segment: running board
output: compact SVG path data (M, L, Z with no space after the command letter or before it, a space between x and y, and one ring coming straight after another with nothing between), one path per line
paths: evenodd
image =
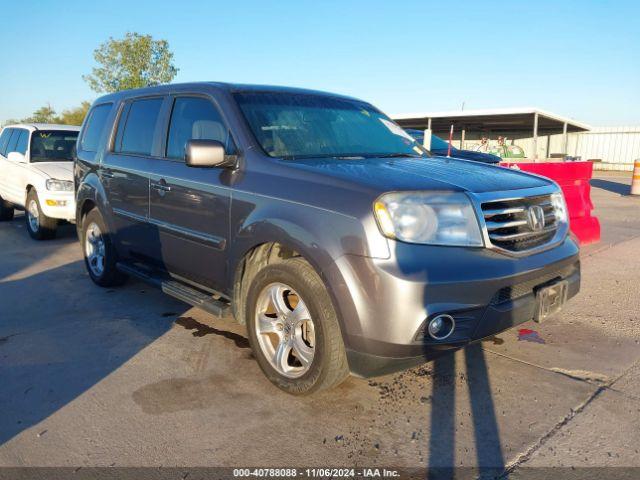
M131 265L118 262L116 266L121 272L138 278L161 289L165 293L175 298L193 306L201 309L217 317L223 317L230 307L229 303L223 301L215 298L209 294L188 285L164 276L156 275L151 271L145 270Z

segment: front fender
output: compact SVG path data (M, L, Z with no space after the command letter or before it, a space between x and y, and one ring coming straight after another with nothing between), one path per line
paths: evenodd
M356 218L336 212L295 202L260 198L258 203L247 196L240 200L236 198L232 201L231 236L228 270L229 276L227 285L233 285L239 265L246 253L261 244L276 242L294 250L305 258L316 270L324 282L338 314L345 342L348 347L348 338L344 334L360 327L353 321L356 310L353 304L353 299L343 293L346 281L337 265L337 260L347 254L361 256L376 256L380 258L388 258L390 254L386 240L367 238L367 223Z
M389 253L387 241L377 243L373 251L362 221L356 218L340 213L299 203L270 198L234 198L232 204L230 242L231 249L229 255L230 259L229 272L232 277L238 264L247 251L260 244L271 242L278 242L294 249L303 256L319 271L326 265L345 254L388 257Z

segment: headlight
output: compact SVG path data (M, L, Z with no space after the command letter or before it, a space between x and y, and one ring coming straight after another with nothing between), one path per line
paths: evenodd
M562 192L556 192L551 195L551 200L554 211L554 214L557 222L564 223L568 223L569 218L565 200Z
M382 195L374 204L374 211L379 226L382 232L386 237L412 243L457 246L483 246L482 237L474 209L468 197L462 193L406 192L395 192Z
M74 191L74 183L71 181L48 179L50 180L46 180L46 186L47 190L54 191Z

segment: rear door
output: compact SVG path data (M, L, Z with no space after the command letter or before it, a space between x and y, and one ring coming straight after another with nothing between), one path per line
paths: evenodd
M124 257L131 257L146 261L155 257L154 248L158 241L156 232L149 224L149 175L155 162L153 158L160 155L158 136L162 122L163 95L133 99L124 103L121 108L116 133L112 147L105 155L99 171L102 183L105 187L108 202L113 212L113 220L119 253Z
M212 98L194 95L171 96L171 112L166 133L164 158L154 160L155 164L150 179L150 222L157 227L161 245L160 261L169 272L219 291L224 288L226 269L226 251L229 235L230 190L227 184L229 171L224 169L188 167L184 161L185 144L191 139L210 139L219 141L231 148L232 141L227 126Z

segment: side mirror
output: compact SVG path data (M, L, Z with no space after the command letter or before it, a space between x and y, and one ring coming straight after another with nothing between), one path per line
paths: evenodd
M185 162L188 166L195 167L217 167L221 168L235 166L235 156L230 155L226 155L225 148L221 142L214 140L189 140L186 145L185 150Z
M13 162L20 163L26 163L26 159L25 155L19 152L13 151L15 152L10 152L7 157L8 160Z

